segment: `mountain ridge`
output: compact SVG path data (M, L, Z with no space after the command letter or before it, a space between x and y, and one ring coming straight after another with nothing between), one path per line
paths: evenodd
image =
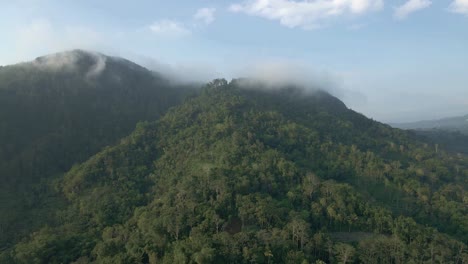
M113 144L133 130L138 121L155 120L169 108L178 103L193 90L190 86L174 85L159 75L124 59L109 57L95 53L82 51L69 51L38 58L30 62L17 64L0 68L0 153L0 175L2 196L0 202L2 209L23 212L19 215L12 214L0 217L0 229L4 229L9 235L0 236L0 240L8 241L10 234L14 234L16 223L27 231L28 223L35 220L27 214L36 210L34 198L30 198L36 185L43 181L59 176L70 168L73 164L82 162L105 146Z
M410 123L395 124L391 124L392 126L397 128L413 130L413 132L423 137L427 138L428 141L443 147L451 152L458 153L468 154L468 115L463 116L452 117L435 120L429 120Z
M454 130L460 129L468 127L468 114L462 116L450 117L433 120L425 120L413 122L403 123L390 123L394 127L404 129L426 129L424 130L431 129Z
M361 263L400 263L423 262L462 263L467 262L468 220L465 206L468 171L468 157L462 154L454 155L410 131L403 131L372 120L350 109L339 99L323 91L305 91L301 87L287 86L270 89L262 83L217 79L196 90L172 86L146 71L129 71L130 67L108 64L100 75L90 77L87 73L98 63L91 57L78 72L40 72L33 76L18 72L11 78L0 68L0 99L4 99L0 139L10 143L0 146L0 177L11 181L13 188L0 187L22 198L7 208L11 214L0 217L0 229L6 236L0 242L0 263L323 263L352 262ZM21 147L27 150L14 161L7 157ZM44 131L38 138L40 145L24 140ZM33 132L18 128L19 124L36 128ZM8 103L12 98L25 108ZM121 78L117 83L113 78L113 72ZM35 115L41 113L42 117L38 122Z
M20 263L33 259L50 263L70 262L81 263L230 263L267 262L296 263L322 261L335 263L346 259L364 263L426 261L456 262L467 257L464 243L456 240L466 241L466 212L462 205L464 180L468 172L468 160L462 156L457 160L422 141L414 140L411 134L368 119L348 109L334 97L321 93L299 96L290 90L257 90L239 86L235 81L215 80L202 89L199 95L187 98L183 103L171 109L158 121L139 124L133 133L73 168L53 184L67 203L56 212L60 218L56 225L42 228L13 247L7 259ZM452 205L449 209L443 204L447 199ZM350 238L340 239L344 232Z

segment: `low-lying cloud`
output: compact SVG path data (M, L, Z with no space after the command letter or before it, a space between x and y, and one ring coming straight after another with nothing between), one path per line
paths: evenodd
M92 60L85 72L85 76L89 79L99 76L106 68L107 57L99 53L92 52L79 50L72 50L74 51L69 51L57 53L40 57L33 61L31 65L39 68L43 70L54 71L62 70L69 71L75 71L79 69L80 65L80 60L86 59L90 59Z
M100 54L93 53L93 57L95 60L95 61L94 65L92 65L86 75L88 77L86 78L91 78L99 76L106 68L106 64L107 58L104 56Z
M248 86L258 81L262 83L264 89L280 89L286 86L294 86L302 89L306 92L314 92L319 90L326 91L342 100L347 104L352 106L357 105L364 104L368 101L362 93L350 89L345 86L343 76L338 73L333 73L322 70L316 69L303 63L294 61L276 60L268 60L247 65L233 72L234 76L243 78L243 82Z
M132 60L146 68L152 71L156 72L160 74L165 78L174 83L186 84L193 83L205 83L210 81L214 79L222 77L222 75L215 66L204 63L196 63L192 62L173 64L162 62L153 58L146 56L130 54L128 57Z
M273 60L269 61L265 61L243 66L241 69L237 70L235 74L239 76L260 81L268 86L272 88L280 88L286 85L293 85L303 87L309 89L321 89L328 88L335 85L331 76L325 73L317 73L317 71L300 63L290 61Z
M309 92L320 90L324 90L341 99L346 103L352 106L366 103L367 99L362 93L352 90L345 85L345 77L338 73L333 73L317 69L301 62L282 59L269 59L243 64L229 68L224 72L220 72L217 66L204 63L194 63L172 64L164 63L149 57L143 56L129 55L130 59L151 70L160 74L174 83L188 84L193 83L204 84L218 78L233 79L241 78L244 83L248 86L259 82L263 85L256 87L266 89L280 89L286 86L293 86L304 89L304 91Z

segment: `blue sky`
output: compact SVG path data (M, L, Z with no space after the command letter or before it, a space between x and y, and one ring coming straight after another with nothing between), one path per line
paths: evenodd
M0 0L0 66L30 60L41 55L76 48L95 50L128 58L152 69L176 75L185 80L203 81L218 77L259 76L273 80L287 79L325 88L342 99L350 107L380 121L393 122L438 118L468 113L468 0L294 0L174 0L170 1L146 0L121 1L97 0Z

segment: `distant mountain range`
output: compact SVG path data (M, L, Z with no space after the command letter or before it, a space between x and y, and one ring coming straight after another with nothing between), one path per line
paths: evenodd
M468 115L463 116L446 118L435 120L428 120L415 122L405 123L396 123L390 124L394 127L403 129L424 130L430 130L435 129L451 131L459 131L468 132Z
M430 120L408 123L390 124L394 127L413 131L415 133L426 138L430 143L438 145L451 152L468 154L468 115L465 116L453 117L436 120Z

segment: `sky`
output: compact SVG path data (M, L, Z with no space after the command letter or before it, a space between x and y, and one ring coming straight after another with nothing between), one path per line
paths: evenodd
M31 60L41 55L78 48L97 51L110 55L125 57L151 69L174 75L185 81L208 81L215 78L259 77L274 81L289 80L325 89L341 99L351 108L371 118L384 122L406 122L468 114L468 0L234 0L173 0L169 1L151 0L0 0L0 66Z

